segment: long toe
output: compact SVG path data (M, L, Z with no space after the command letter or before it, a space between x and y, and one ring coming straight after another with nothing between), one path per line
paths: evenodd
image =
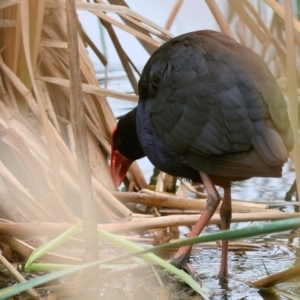
M202 287L202 280L206 277L201 274L197 273L193 266L192 265L189 261L185 261L187 262L183 262L181 266L182 269L192 276L193 279L199 282L200 287Z
M220 275L218 275L219 283L220 287L224 289L227 289L228 287L228 278L226 276L218 274Z
M199 282L200 287L202 287L202 280L206 277L201 274L197 273L196 271L190 262L189 259L183 260L179 258L175 257L169 262L177 268L181 269L190 274L193 279Z

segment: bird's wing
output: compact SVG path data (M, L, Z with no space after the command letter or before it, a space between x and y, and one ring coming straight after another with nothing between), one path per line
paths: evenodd
M274 78L256 54L227 37L208 31L203 31L181 36L160 48L152 57L144 68L139 84L140 90L140 100L143 104L145 111L150 117L155 134L163 141L166 146L186 157L187 161L192 167L197 168L197 157L205 157L220 156L247 151L253 146L269 165L280 164L287 159L287 152L284 142L289 149L291 142L288 119L285 103ZM282 132L281 136L277 131Z

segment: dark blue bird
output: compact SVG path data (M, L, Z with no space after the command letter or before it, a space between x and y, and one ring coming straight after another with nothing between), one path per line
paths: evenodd
M112 135L112 149L111 170L116 186L122 182L130 165L134 160L147 156L154 166L168 174L193 180L204 184L207 194L207 207L189 234L190 237L199 235L217 208L221 199L215 187L217 185L224 188L224 197L220 210L221 230L229 229L231 220L231 183L253 177L280 177L283 164L288 160L288 152L292 149L293 139L285 101L276 80L269 70L267 65L257 54L225 35L217 32L206 30L184 34L169 41L160 47L150 58L144 68L139 83L139 102L137 107L121 118ZM196 273L189 262L191 247L186 246L179 249L171 263L186 270L196 277ZM228 242L223 240L221 266L218 277L226 278L228 274L227 268Z

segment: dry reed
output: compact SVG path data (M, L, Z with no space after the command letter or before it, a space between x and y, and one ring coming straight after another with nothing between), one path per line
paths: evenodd
M78 165L80 159L75 152L76 135L72 128L71 90L72 82L69 75L70 68L65 0L1 0L0 5L1 19L0 64L0 209L2 218L14 222L10 224L1 221L0 234L17 236L58 234L82 219L82 202L79 171L84 167ZM149 54L153 53L162 42L174 37L167 29L171 27L183 1L176 1L164 28L130 9L123 0L110 0L110 5L99 0L92 3L77 0L77 9L85 10L98 17L112 39L135 95L129 94L116 90L111 90L99 85L92 63L86 51L86 45L90 45L106 69L108 63L105 57L85 32L80 23L76 20L80 66L78 78L82 85L83 121L86 128L86 139L89 156L86 166L91 174L91 191L95 200L95 212L99 228L114 232L134 230L138 231L152 228L181 225L193 225L199 215L182 215L158 217L133 213L127 203L139 203L148 206L161 206L173 209L200 211L204 209L206 199L192 200L182 197L156 193L152 195L116 192L111 178L108 164L111 132L117 122L105 97L136 102L138 98L137 69L126 53L114 29L115 26L136 37ZM298 104L300 92L296 79L299 74L300 23L292 15L289 0L284 8L274 0L263 0L275 13L270 27L264 22L263 18L249 1L228 0L231 16L225 16L214 0L205 0L222 32L255 49L267 61L276 77L284 95L289 98L290 115L295 137L295 144L292 156L296 169L298 191L300 186L300 170L298 136ZM265 204L233 202L233 222L286 218L298 215L267 211ZM138 165L133 163L128 178L135 188L142 189L148 186ZM5 243L23 253L31 251L24 241L5 237ZM219 224L219 216L215 215L209 224ZM47 257L62 262L64 257L55 258ZM32 220L43 223L37 225L31 224ZM65 257L65 264L73 260ZM121 17L116 20L111 14ZM122 222L125 217L129 222ZM250 213L237 213L243 211Z

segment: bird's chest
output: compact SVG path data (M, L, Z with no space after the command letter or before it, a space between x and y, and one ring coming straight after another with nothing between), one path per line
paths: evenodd
M171 175L180 177L189 178L193 180L199 176L197 172L186 165L182 161L181 156L172 150L166 147L162 141L154 134L151 124L151 120L146 114L143 109L142 104L139 103L137 110L137 132L140 143L143 149L145 154L154 166L160 170L165 172Z

